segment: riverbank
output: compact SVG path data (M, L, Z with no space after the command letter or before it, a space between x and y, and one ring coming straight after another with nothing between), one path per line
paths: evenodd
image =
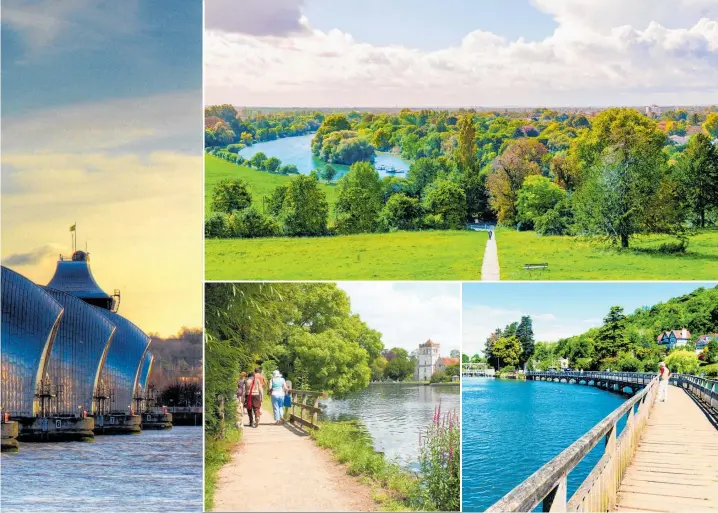
M218 476L220 469L231 460L231 455L242 438L242 431L235 428L231 428L224 439L219 439L209 436L205 438L205 467L204 510L209 511L213 509Z

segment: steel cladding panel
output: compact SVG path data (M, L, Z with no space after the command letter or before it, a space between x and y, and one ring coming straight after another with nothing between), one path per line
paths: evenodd
M47 286L50 288L61 291L74 296L86 298L99 298L108 299L111 297L107 293L102 290L95 280L92 274L89 261L85 260L69 261L71 260L62 260L57 263L56 272Z
M149 377L151 372L151 368L153 363L154 357L149 351L147 351L143 360L142 367L139 378L137 387L138 391L138 395L144 396L146 394Z
M45 287L46 292L64 307L64 311L50 355L47 371L53 384L57 386L57 400L53 405L52 412L65 415L81 415L83 411L90 413L96 411L93 406L99 374L116 328L114 324L94 308L83 301L66 293Z
M140 368L151 339L135 325L123 317L110 311L99 308L93 307L98 312L104 316L117 327L109 348L100 379L108 389L112 390L114 394L111 406L111 411L118 412L131 413L133 409L134 392L137 384Z
M1 276L2 284L2 322L2 390L0 398L3 413L8 413L14 417L32 417L37 413L36 390L45 370L48 357L63 310L62 306L41 288L17 273L2 266Z

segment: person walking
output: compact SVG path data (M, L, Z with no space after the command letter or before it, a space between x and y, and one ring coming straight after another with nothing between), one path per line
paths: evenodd
M284 414L284 401L287 390L286 380L282 376L279 370L275 370L272 375L270 382L271 397L275 423L276 426L283 420Z
M258 427L259 422L261 415L261 408L264 391L261 378L255 373L250 373L245 383L246 393L246 404L245 402L250 423L250 427Z
M493 235L493 231L491 230L488 231L488 236L489 240L491 240Z
M237 391L238 411L238 415L240 426L243 426L243 422L245 401L246 392L245 394L246 386L245 388L247 373L242 371L238 384Z
M658 393L657 400L661 402L667 402L667 396L668 382L671 374L669 370L664 362L659 362L659 375Z

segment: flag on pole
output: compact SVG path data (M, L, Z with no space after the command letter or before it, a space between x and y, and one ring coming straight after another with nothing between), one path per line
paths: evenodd
M76 230L76 223L72 225L69 230L71 232L75 232Z

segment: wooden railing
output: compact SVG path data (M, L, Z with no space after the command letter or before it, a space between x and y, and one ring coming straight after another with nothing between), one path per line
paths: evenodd
M642 390L626 401L582 437L542 467L491 507L486 512L520 512L531 511L541 502L543 511L582 512L610 511L615 506L618 490L627 468L634 454L656 396L658 384L655 374ZM567 492L567 476L601 440L605 440L605 451L598 463L569 500ZM616 436L618 423L625 415L627 417L625 426L620 436Z
M325 392L320 392L290 389L289 392L292 402L292 409L289 417L289 421L300 425L303 427L314 429L319 429L317 420L321 410L319 407L319 399L328 397ZM299 415L297 415L297 408L299 408Z
M718 415L718 380L714 380L690 375L679 374L675 374L670 376L670 381L674 384L684 389L710 409L713 415Z

